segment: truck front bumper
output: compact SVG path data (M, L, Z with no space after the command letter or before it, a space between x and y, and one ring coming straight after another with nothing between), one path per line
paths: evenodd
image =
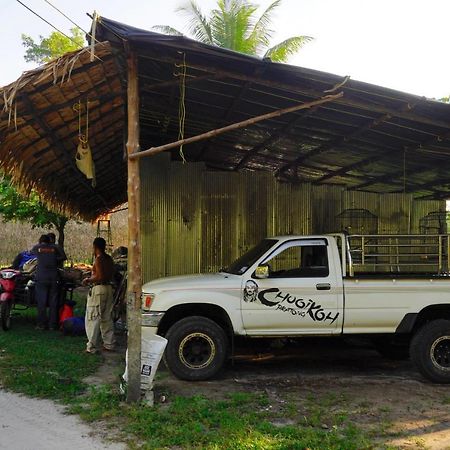
M151 311L152 312L148 312L142 313L142 326L145 327L150 327L155 328L155 334L156 332L160 322L164 316L165 312Z

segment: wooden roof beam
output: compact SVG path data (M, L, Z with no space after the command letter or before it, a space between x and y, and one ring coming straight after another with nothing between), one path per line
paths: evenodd
M313 89L305 88L301 83L293 84L264 79L253 76L224 70L187 62L186 65L190 68L215 74L228 78L243 81L250 81L263 86L270 87L315 98L320 98L324 93ZM403 118L403 119L427 125L434 126L446 129L450 129L450 122L444 121L423 116L409 111L411 105L406 105L408 111L401 110L384 106L380 106L372 103L355 100L345 96L336 100L336 103L352 107L363 110L375 112L393 117ZM158 55L153 56L140 54L142 58L171 63L175 62L175 58ZM400 102L406 102L402 99L396 99Z
M392 174L383 175L378 177L375 177L372 181L368 181L359 185L353 187L353 189L362 189L367 187L373 184L382 183L389 181L390 179L404 175L404 170L398 171ZM435 136L431 139L425 141L417 146L411 147L404 147L398 151L404 150L402 152L416 151L423 147L429 146L450 138L450 131L440 136ZM423 172L423 167L411 172L406 171L406 175L411 175L417 173Z
M370 121L349 134L338 138L329 142L325 143L318 147L303 155L299 156L296 160L291 163L281 167L276 174L278 176L283 173L289 170L295 170L304 161L312 157L329 150L338 148L346 144L352 139L377 126L381 123L392 117L388 114L387 114L380 117Z
M163 89L167 87L171 87L180 83L180 78L176 78L168 81L163 81L151 84L144 83L140 88L147 92L152 91L157 91ZM196 83L203 81L211 81L216 80L224 78L218 75L205 74L207 75L189 76L187 75L185 83L190 85Z
M234 170L237 171L244 167L250 160L262 150L267 147L274 144L282 138L284 134L285 134L299 123L304 120L308 117L312 115L319 107L317 106L305 111L299 116L295 117L284 126L280 128L259 144L255 145L252 149L248 150L239 163L235 166Z
M332 95L328 95L317 100L305 103L298 104L293 106L250 118L246 120L228 125L224 127L208 131L192 137L180 140L156 147L152 147L146 150L133 153L128 156L129 159L139 159L146 156L151 156L177 147L212 138L221 134L250 126L262 121L300 110L310 108L325 103L329 102L341 97L344 94L342 92Z
M230 117L234 110L241 100L245 93L250 87L253 83L250 81L246 81L241 87L238 94L234 96L232 101L230 105L223 116L222 121L225 122L229 121ZM203 157L208 151L216 139L212 138L205 143L196 157L196 161L200 161ZM254 76L261 76L265 70L265 66L264 68L258 67L254 72ZM216 122L216 126L219 126L221 124Z
M107 209L108 207L107 203L104 198L97 193L92 187L92 186L78 169L75 162L69 155L64 139L60 139L54 134L53 130L39 114L35 114L32 118L37 122L41 129L43 129L50 139L52 147L56 154L64 159L76 177L79 183L83 185L91 192L93 196L97 196ZM30 115L35 108L31 100L26 94L23 94L23 100ZM59 146L61 145L66 148L66 151L61 151Z

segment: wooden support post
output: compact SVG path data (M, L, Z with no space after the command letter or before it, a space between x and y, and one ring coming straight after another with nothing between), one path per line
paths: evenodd
M140 236L140 177L139 160L128 159L128 277L127 300L128 348L128 381L127 402L136 402L140 400L141 342L141 288L142 284ZM128 114L128 130L127 151L128 155L136 153L139 149L139 102L138 79L138 67L137 54L131 49L128 54L127 62L128 72L127 102Z

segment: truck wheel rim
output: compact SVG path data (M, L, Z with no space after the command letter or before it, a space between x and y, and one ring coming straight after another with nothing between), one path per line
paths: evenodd
M191 369L202 369L208 366L214 359L216 352L215 344L209 336L203 333L197 332L188 335L182 340L179 346L179 358L183 364Z
M450 371L450 336L441 336L433 342L430 352L432 362L438 369L446 371Z

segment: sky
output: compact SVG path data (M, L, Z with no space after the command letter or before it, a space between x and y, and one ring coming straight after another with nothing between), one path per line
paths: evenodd
M431 98L441 98L450 94L450 59L448 55L450 40L450 0L284 0L275 15L273 45L292 35L309 35L315 39L288 61L292 64L342 75L350 75L352 79L363 81ZM85 30L89 30L91 21L86 13L96 11L102 16L145 29L151 29L152 25L167 24L186 32L186 19L174 10L186 0L49 0ZM21 43L21 34L26 33L36 39L41 35L46 36L52 32L52 28L27 10L15 0L0 0L3 21L0 30L0 54L1 58L0 87L17 79L23 71L35 67L23 60L24 49ZM43 0L20 0L64 32L74 26ZM216 0L196 0L202 10L207 13L214 6ZM263 9L272 2L265 0L254 0Z

